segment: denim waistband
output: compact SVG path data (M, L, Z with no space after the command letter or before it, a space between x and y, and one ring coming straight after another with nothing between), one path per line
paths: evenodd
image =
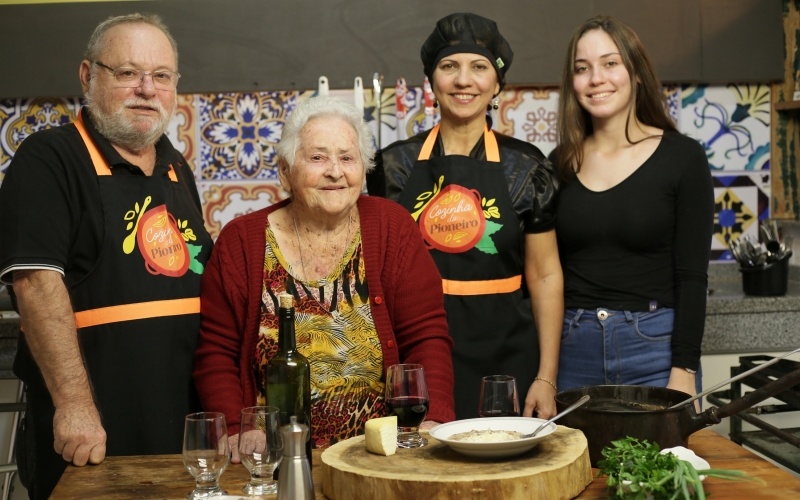
M603 308L598 308L595 310L589 310L580 308L576 309L566 309L573 312L574 316L570 322L574 327L582 317L591 320L595 320L599 322L608 320L610 318L614 321L624 321L632 323L637 316L670 309L671 308L661 307L651 311L641 311L619 310L615 310Z

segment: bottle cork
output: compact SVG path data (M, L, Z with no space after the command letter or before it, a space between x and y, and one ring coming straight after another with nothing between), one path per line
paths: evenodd
M288 309L293 307L293 296L289 294L285 293L279 295L279 307Z

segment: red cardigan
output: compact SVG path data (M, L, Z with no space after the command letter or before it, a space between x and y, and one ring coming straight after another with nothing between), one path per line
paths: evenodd
M397 204L382 198L361 196L358 201L361 224L363 252L372 314L382 347L384 369L401 362L422 364L426 371L430 402L429 420L448 422L454 420L453 377L451 351L453 343L448 331L444 307L441 277L421 238L419 230L407 211ZM268 215L289 202L284 201L270 207L234 219L225 226L216 242L202 278L201 297L201 328L195 359L194 378L204 410L224 412L230 435L238 433L241 408L256 405L257 393L252 363L259 330L264 258L266 242L265 231Z

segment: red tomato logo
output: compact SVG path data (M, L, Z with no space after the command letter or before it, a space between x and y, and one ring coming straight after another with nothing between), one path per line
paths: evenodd
M179 277L185 274L190 264L188 249L172 215L167 212L166 205L162 205L146 211L141 220L137 236L138 247L145 260L145 267L152 274L156 275L161 274L172 277Z
M426 207L420 216L419 221L423 238L427 244L441 251L449 253L462 253L474 247L484 234L486 222L480 202L481 198L479 193L475 190L470 190L461 186L451 184L442 189L438 194Z

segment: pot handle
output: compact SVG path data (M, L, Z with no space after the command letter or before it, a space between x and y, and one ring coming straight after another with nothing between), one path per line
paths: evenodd
M719 423L724 418L736 414L749 408L757 403L776 395L796 385L800 384L800 368L757 389L750 393L719 408L714 407L707 410L698 416L693 418L693 428L692 433L705 427Z

